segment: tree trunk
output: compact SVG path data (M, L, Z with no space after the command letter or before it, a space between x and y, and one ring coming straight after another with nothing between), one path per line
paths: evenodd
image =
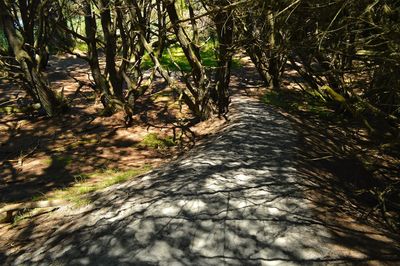
M233 38L233 20L231 15L227 12L218 12L214 18L215 24L216 24L218 43L218 67L216 71L215 81L217 86L215 88L216 92L216 98L213 99L217 106L219 115L224 115L228 112L229 100L229 90L230 76L232 57L232 53L231 49Z
M183 28L179 23L179 17L175 5L175 1L168 0L164 2L169 17L172 24L173 29L183 51L189 63L192 68L192 72L194 81L197 91L198 97L197 95L193 95L195 99L195 104L199 106L199 113L195 114L198 117L203 120L209 116L210 111L209 100L210 96L210 92L208 86L208 80L203 66L200 60L201 60L196 53L196 49L192 43L188 38Z
M107 0L101 0L99 5L100 9L100 14L102 29L104 37L105 46L106 64L106 71L108 74L109 80L112 87L113 96L122 101L123 101L123 93L122 89L123 79L122 75L117 71L116 66L116 56L117 46L116 30L112 23L110 9L110 2Z
M97 30L95 17L92 13L91 5L89 1L85 0L83 3L83 7L85 14L85 32L87 40L88 52L88 58L89 64L94 81L96 85L95 90L101 97L101 101L106 111L114 111L111 103L111 95L109 86L106 80L102 74L99 63L99 59L97 50L96 31Z
M59 111L61 104L56 95L48 86L44 78L38 70L34 54L30 55L23 47L23 41L18 36L14 26L14 21L5 4L4 0L0 0L0 6L4 29L10 47L11 47L16 59L19 63L21 67L26 83L29 88L25 88L29 95L33 93L35 95L34 100L37 99L46 112L48 116L53 116ZM27 33L23 35L31 36L31 33Z

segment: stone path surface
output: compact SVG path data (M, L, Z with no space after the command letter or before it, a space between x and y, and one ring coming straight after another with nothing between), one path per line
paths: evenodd
M332 240L332 235L323 224L315 220L305 193L305 188L296 176L294 147L298 136L285 118L257 101L235 96L233 105L234 111L229 124L224 130L189 152L183 157L143 177L110 188L103 192L90 208L73 215L40 242L27 244L26 248L18 253L5 254L5 264L20 265L237 265L283 265L349 263L361 257L349 251L338 251Z

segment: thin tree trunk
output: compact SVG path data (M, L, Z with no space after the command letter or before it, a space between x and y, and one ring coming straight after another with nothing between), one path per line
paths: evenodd
M217 96L214 100L218 107L218 115L224 115L228 112L229 100L229 90L230 76L232 57L232 53L231 48L233 40L233 20L228 12L218 12L214 18L215 24L216 24L218 43L218 67L216 71L216 96Z
M116 66L116 56L117 46L116 30L112 24L110 8L110 2L107 0L101 0L99 5L100 9L100 15L105 44L106 66L106 71L108 74L109 80L112 86L113 97L114 96L123 102L123 93L122 89L123 79L122 75L117 71Z
M95 90L101 97L101 101L106 111L112 111L111 96L109 88L107 81L102 74L99 63L99 59L97 50L96 31L96 21L94 16L92 12L90 1L86 0L83 3L83 7L85 14L85 32L87 40L88 52L88 58L89 64L94 81L96 85Z

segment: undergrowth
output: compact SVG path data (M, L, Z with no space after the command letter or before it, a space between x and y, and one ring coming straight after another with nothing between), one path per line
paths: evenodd
M308 152L311 158L307 157L313 164L319 170L332 172L335 177L335 182L339 182L340 188L348 196L348 200L358 206L358 210L363 213L364 219L369 219L374 216L377 220L391 230L397 232L400 228L400 182L398 174L399 168L397 163L399 157L390 153L379 147L379 142L374 142L373 137L368 135L362 125L356 119L339 112L328 103L316 95L300 93L283 89L281 90L269 90L262 98L262 102L279 108L299 118L301 122L293 121L295 127L304 132L298 132L305 147L304 153L308 156ZM303 123L308 124L310 128L307 132L307 128Z
M293 93L286 90L270 90L262 97L262 101L266 104L275 106L280 108L286 111L297 112L302 112L317 116L324 119L339 119L338 114L334 112L334 110L330 108L328 104L317 97L311 95L299 94Z

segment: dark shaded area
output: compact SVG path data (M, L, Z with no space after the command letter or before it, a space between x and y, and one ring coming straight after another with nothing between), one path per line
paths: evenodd
M69 186L82 178L81 174L87 172L88 166L92 169L104 169L110 166L117 165L124 156L124 147L133 147L137 143L129 139L114 138L118 127L94 122L90 114L81 112L51 120L44 118L36 118L34 127L20 128L17 122L13 127L11 123L1 123L9 127L7 134L9 138L1 144L0 157L1 166L4 170L0 172L0 202L9 202L31 200L34 196L39 196L58 188ZM36 171L32 165L32 174L19 174L22 164L30 162L37 154L45 159L37 160L38 167L44 168L44 172ZM111 157L105 156L101 151L105 148L121 149Z
M326 207L326 201L338 206L331 206L324 211L339 218L344 212L363 223L372 225L377 228L384 228L398 234L399 199L396 195L396 187L399 181L400 172L398 156L394 155L379 147L380 140L368 135L362 125L346 113L338 114L328 107L324 106L316 98L305 97L299 91L282 89L270 103L277 106L286 113L286 117L292 122L300 137L299 164L297 168L302 175L307 176L313 186L321 186L315 191L320 191L321 199L317 200L321 206ZM391 192L384 194L385 190Z

